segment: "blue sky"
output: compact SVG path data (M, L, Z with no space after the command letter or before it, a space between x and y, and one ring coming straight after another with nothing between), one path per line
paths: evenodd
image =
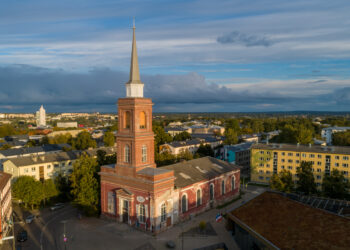
M2 0L0 11L0 112L33 112L43 103L48 112L70 112L87 111L116 112L115 101L125 95L124 84L127 80L130 61L132 16L136 17L136 31L141 77L145 85L145 96L153 98L155 111L164 112L231 112L315 110L320 111L350 111L350 1L299 0L291 1L277 0L223 1L143 1L81 0L70 1L20 0Z

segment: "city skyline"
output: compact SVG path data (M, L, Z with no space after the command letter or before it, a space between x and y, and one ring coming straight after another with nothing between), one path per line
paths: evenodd
M136 32L141 79L145 84L145 96L153 99L156 104L154 108L155 112L253 112L306 110L323 111L348 111L350 107L350 54L348 29L350 4L345 1L334 1L330 3L323 1L298 1L282 3L278 1L255 1L247 3L239 1L185 1L167 2L93 1L75 2L73 7L68 1L46 4L42 1L29 1L20 5L6 0L0 13L0 31L3 35L0 41L0 112L33 112L38 105L44 104L49 112L116 112L115 101L124 95L124 85L128 79L131 49L130 42L131 36L132 16L136 16Z

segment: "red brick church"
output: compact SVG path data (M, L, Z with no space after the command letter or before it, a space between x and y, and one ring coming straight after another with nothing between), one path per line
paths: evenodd
M211 157L206 157L157 168L154 159L154 134L152 130L152 99L143 97L143 84L140 79L134 26L133 34L130 75L130 79L126 84L126 97L118 100L119 130L117 136L117 164L102 166L100 174L101 180L101 208L102 216L147 230L159 232L183 220L233 198L239 194L240 172L238 168L231 164Z

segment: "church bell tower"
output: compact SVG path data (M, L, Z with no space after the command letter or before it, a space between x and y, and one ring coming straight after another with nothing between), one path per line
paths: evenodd
M119 127L117 137L117 155L116 174L126 176L128 175L135 176L138 171L146 167L156 168L154 161L154 134L152 130L152 108L153 104L151 98L143 98L143 90L144 84L141 82L140 77L137 53L135 31L135 25L133 25L133 34L130 71L130 78L126 85L126 97L118 99L118 123Z

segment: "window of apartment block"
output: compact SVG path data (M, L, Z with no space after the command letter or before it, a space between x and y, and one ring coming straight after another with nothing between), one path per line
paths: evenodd
M349 160L349 157L347 156L343 156L343 160Z
M65 165L64 161L63 163L62 161L61 166L64 167Z
M259 173L262 174L265 172L263 170L259 170Z
M285 154L285 152L280 153L282 154L283 157Z
M270 164L266 164L266 167L270 167Z
M322 162L318 161L317 164L319 166L323 165L322 164Z
M335 156L335 159L338 160L341 158L339 156Z
M270 180L270 177L266 177L266 180Z
M260 154L264 154L264 151L260 151Z
M288 166L288 169L291 170L294 168L292 166Z
M348 167L348 164L347 163L343 163L342 166L343 167Z
M272 153L269 151L265 152L269 155ZM248 151L248 153L249 153L249 152Z
M301 155L298 153L296 153L296 156L299 157Z
M263 176L259 176L259 180L264 180L264 177Z
M317 168L317 172L321 172L321 169L319 168Z
M47 169L50 169L51 167L51 165L47 165Z
M295 163L299 164L301 162L298 160L296 160Z
M321 178L321 176L319 175L317 175L317 179L320 180Z
M283 164L281 167L281 169L284 169L285 168Z
M348 176L348 171L342 171L345 176Z
M289 159L288 161L289 163L293 163L293 160Z
M270 158L266 158L266 161L270 161Z
M28 167L27 169L26 167L24 170L24 173L28 173L29 171Z
M57 168L59 167L59 164L54 164L54 167Z
M32 172L35 172L36 170L36 168L34 167L32 167Z
M315 161L311 161L312 165L315 165Z
M288 153L288 156L293 156L293 153Z
M260 167L264 167L264 164L262 163L259 164Z
M339 163L335 163L335 165L334 163L335 167L339 167Z
M264 161L264 158L262 157L259 158L260 161Z
M310 159L311 158L315 158L315 155L313 154L309 154Z
M302 157L306 157L306 154L304 153L302 153Z
M266 174L270 174L270 171L266 171Z
M282 158L281 162L285 162L284 158L283 160Z
M316 169L312 168L312 172L316 171L314 170Z
M321 159L322 157L322 155L318 154L318 158Z

